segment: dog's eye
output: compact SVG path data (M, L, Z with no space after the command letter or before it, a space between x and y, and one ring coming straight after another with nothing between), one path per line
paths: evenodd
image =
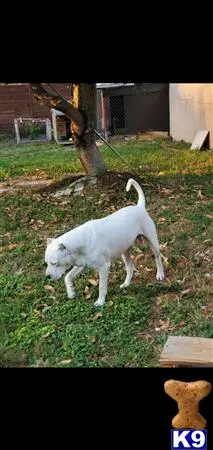
M51 263L52 266L57 266L57 263Z

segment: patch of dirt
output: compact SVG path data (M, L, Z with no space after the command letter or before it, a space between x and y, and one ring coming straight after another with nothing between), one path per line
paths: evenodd
M50 179L41 178L34 176L29 177L23 176L18 177L9 180L0 184L0 195L4 193L10 193L15 191L30 190L46 193L45 192L49 193L69 187L69 185L81 179L85 175L77 173L79 174L66 175L58 181L54 181ZM118 191L127 182L129 178L133 178L140 183L142 183L141 179L135 175L129 172L119 172L107 171L104 175L100 176L97 180L97 185L101 187L112 188Z
M102 186L106 186L112 188L112 186L116 186L120 187L122 184L127 182L129 178L134 178L137 182L142 183L142 181L139 176L137 176L134 174L130 172L118 172L108 171L98 179L98 185Z
M172 137L168 136L168 132L154 131L151 131L147 132L141 132L131 135L120 135L110 136L109 138L109 142L119 141L123 141L125 142L138 140L143 141L155 141L155 140L160 138L161 139L171 140L171 138Z
M33 190L37 190L43 188L43 187L51 184L52 180L41 178L34 176L29 177L23 176L19 176L21 177L17 177L14 179L10 179L0 184L0 194L9 192L13 191L12 192L20 190L29 190L27 189Z
M124 172L108 171L97 178L97 185L101 187L114 188L119 190L122 185L127 182L129 178L133 178L140 183L142 183L142 180L134 174L128 172ZM80 182L82 177L85 176L82 174L71 174L73 175L68 175L64 177L60 180L56 182L53 182L47 186L43 188L41 188L42 192L53 192L59 189L68 188L70 185L78 180Z
M56 181L52 180L51 179L51 183L43 187L41 187L40 191L45 192L54 192L60 189L60 190L67 187L78 180L80 181L81 178L85 176L84 175L83 173L75 173L71 175L66 175L59 180Z

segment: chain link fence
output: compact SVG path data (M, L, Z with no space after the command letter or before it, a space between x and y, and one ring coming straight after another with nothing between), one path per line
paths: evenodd
M113 97L104 96L102 90L97 90L97 131L106 139L112 136L126 133L125 119L124 102L123 96L111 96Z

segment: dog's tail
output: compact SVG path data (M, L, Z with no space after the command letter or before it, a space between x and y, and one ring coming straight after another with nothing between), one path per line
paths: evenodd
M127 193L130 189L132 185L133 185L136 190L138 194L138 205L142 207L145 207L145 197L141 187L140 186L134 179L130 178L127 183L126 188Z

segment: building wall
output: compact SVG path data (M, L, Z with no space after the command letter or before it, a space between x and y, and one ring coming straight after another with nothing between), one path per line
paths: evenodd
M169 89L170 119L170 133L174 140L183 140L187 142L192 143L198 131L202 129L208 129L210 132L210 147L213 148L213 84L209 83L179 83L177 84L170 84Z
M46 107L39 104L33 97L31 91L30 85L26 83L27 84L14 85L10 85L0 86L0 131L14 130L14 119L19 117L26 118L51 118L50 109ZM71 85L69 84L56 83L52 85L67 99L70 99L71 95Z
M138 91L135 86L127 86L103 89L104 97L108 100L117 96L122 96L124 100L124 106L125 128L124 133L129 134L140 132L155 131L169 131L169 91L167 83L148 83ZM107 103L107 121L111 126L113 119L112 114L116 115L114 119L118 119L121 112L118 107L114 108L113 114L110 106L110 100Z
M168 92L166 89L153 92L148 92L143 94L127 96L124 97L125 107L125 115L127 127L127 132L131 134L137 132L159 131L163 131L165 132L169 130L169 105Z

